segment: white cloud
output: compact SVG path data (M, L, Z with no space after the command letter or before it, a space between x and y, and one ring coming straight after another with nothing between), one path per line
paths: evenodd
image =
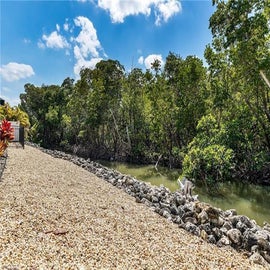
M67 21L63 26L64 30L67 31L69 30L69 25Z
M6 65L2 65L2 66L0 69L0 73L4 80L8 81L9 82L15 81L29 77L35 74L33 69L30 65L15 63L17 62L11 62Z
M153 10L155 14L156 18L156 25L160 25L162 21L167 22L170 17L181 11L181 4L179 0L132 0L128 1L124 0L98 0L97 5L101 8L109 12L112 21L116 23L120 23L124 22L125 17L132 15L136 15L141 14L148 16L151 14L151 10Z
M92 23L89 19L85 17L80 16L73 19L76 26L81 28L79 35L72 40L77 44L74 47L74 56L76 60L76 63L74 67L74 73L78 78L81 68L85 67L90 68L94 68L97 63L102 60L99 53L103 51L101 44L98 39L96 31ZM102 54L106 57L105 53Z
M101 47L100 43L97 37L96 30L91 22L88 18L80 16L76 18L75 17L74 22L76 26L81 27L81 30L79 34L75 39L75 41L79 44L80 50L83 56L86 57L90 54L91 55L95 57L99 56L98 50L102 48Z
M76 60L76 64L74 66L74 74L78 77L79 77L80 71L83 68L88 68L92 69L95 68L96 64L100 61L102 60L102 58L96 57L97 58L92 58L89 60L85 59L81 53L81 52L80 48L76 45L74 48L74 55Z
M138 60L138 63L142 65L144 62L144 57L142 56L140 56Z
M132 1L114 0L115 1L107 0L98 0L98 6L103 9L109 11L111 18L113 22L123 22L125 17L130 15L134 15L143 14L147 16L149 16L151 12L151 10L150 6L152 1L146 0L143 1L139 0Z
M59 33L60 29L60 25L56 23L56 31L52 32L49 36L45 35L42 36L42 40L39 40L38 45L41 48L65 49L65 54L69 57L71 52L70 48L73 48L74 58L75 58L74 73L76 77L79 77L80 70L84 67L90 68L94 68L97 62L99 62L103 57L107 57L98 39L97 35L96 30L92 22L88 18L81 16L77 16L74 20L70 22L66 19L63 25L63 31L65 31L66 38ZM74 28L79 28L78 35L74 36L72 33ZM100 53L102 56L101 58Z
M26 38L24 38L23 41L25 44L30 44L31 42L31 40Z
M38 45L40 48L48 47L49 48L59 49L68 48L69 46L69 45L65 38L59 34L58 35L57 31L54 31L49 35L48 36L44 34L42 37L42 39L45 43L45 44L39 40Z
M46 47L44 43L40 40L39 40L37 44L40 49L45 49Z
M176 0L171 0L169 1L163 1L159 3L158 3L157 7L156 16L156 25L160 25L163 21L167 23L168 19L179 12L181 12L182 8L180 2Z
M162 58L162 55L158 54L150 54L152 55L148 55L144 60L145 67L148 69L151 69L151 64L154 63L155 60L159 60L161 64L162 67L164 64L164 62Z

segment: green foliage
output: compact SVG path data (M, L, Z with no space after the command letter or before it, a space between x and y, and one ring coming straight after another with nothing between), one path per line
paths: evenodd
M0 108L0 118L1 120L5 119L9 121L19 121L21 126L22 126L28 129L30 127L29 118L26 112L22 110L23 109L19 106L17 106L11 107L7 102L5 105L1 105Z
M31 84L25 84L25 93L20 95L21 101L21 108L29 115L30 123L33 128L30 132L32 138L34 142L41 143L42 146L49 147L56 147L60 143L63 138L63 126L61 125L62 119L62 115L66 107L66 105L72 85L68 85L68 82L72 84L72 80L66 79L64 85L60 87L56 85L47 86L43 85L41 87L37 87Z
M163 68L158 60L153 62L150 69L145 71L136 68L127 73L117 60L102 60L92 69L86 68L81 70L79 79L75 82L67 77L60 86L55 85L38 87L31 84L25 85L25 93L21 95L21 108L28 113L32 127L31 139L48 147L60 147L95 158L111 158L153 163L159 161L169 166L183 166L183 174L194 179L198 183L207 185L209 190L220 182L229 179L233 176L248 178L265 168L270 160L270 88L267 83L270 77L269 22L270 9L267 1L255 0L213 0L216 10L210 19L210 26L213 36L212 44L206 47L205 56L208 66L204 67L202 60L194 56L182 57L170 52Z
M213 36L212 48L208 46L205 52L205 56L208 62L211 73L211 81L213 92L218 90L219 96L218 100L222 105L221 111L227 105L226 98L231 98L230 103L238 102L236 107L247 106L250 112L250 121L255 122L261 131L261 142L270 150L270 111L269 88L264 82L260 74L262 69L269 78L270 62L269 40L270 36L269 13L269 5L268 1L254 0L245 0L241 1L233 0L228 1L214 1L217 7L215 12L210 19L210 26ZM232 119L235 112L231 111Z
M171 116L174 122L175 128L175 135L178 139L177 146L184 147L189 143L196 134L196 126L201 117L203 116L206 111L206 99L209 93L206 84L206 71L201 60L193 56L188 56L185 60L174 54L170 53L167 58L164 70L164 74L167 82L167 86L165 90L165 95L171 97L171 104L169 104L172 111Z
M188 151L184 158L183 165L183 175L192 178L198 184L204 184L208 188L215 187L222 181L229 179L231 176L232 169L234 166L233 160L234 154L232 149L226 147L227 136L225 127L223 125L219 125L215 117L211 114L202 117L197 126L198 133L188 146Z
M215 144L219 144L224 143L224 141L226 137L226 132L224 127L222 123L218 123L217 119L215 118L213 114L209 114L204 116L203 116L198 123L197 128L198 133L196 137L194 137L192 142L190 143L192 144L196 144L203 148L209 145Z
M211 189L221 182L230 179L231 175L233 160L233 150L229 149L222 145L214 144L203 148L193 145L190 146L187 154L184 159L183 164L183 175L184 175L194 180L197 185L205 185L209 189Z
M208 63L210 75L209 79L210 85L209 111L215 116L218 125L222 126L223 131L222 140L218 140L221 144L234 151L235 170L234 176L250 178L250 175L256 175L270 159L270 110L269 87L262 77L262 71L268 79L270 75L270 55L269 42L270 38L269 11L270 9L268 1L254 0L245 0L241 1L233 0L221 1L212 1L216 6L216 10L210 19L210 26L213 36L212 44L207 46L205 53L205 57Z

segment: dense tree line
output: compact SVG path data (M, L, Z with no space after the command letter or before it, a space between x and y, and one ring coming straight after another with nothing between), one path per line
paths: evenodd
M81 70L80 79L75 82L71 78L66 78L61 86L55 85L37 87L31 84L25 84L25 93L21 95L21 105L30 116L32 127L32 139L46 147L63 147L96 158L128 159L135 161L155 161L161 154L163 162L172 165L180 164L181 152L196 134L196 124L205 113L208 92L206 78L207 72L200 59L190 56L184 59L170 52L164 68L161 72L160 62L154 61L152 71L148 70L144 72L140 69L135 68L130 73L126 74L124 68L117 60L104 60L99 62L94 69L85 68Z
M204 67L202 60L194 56L184 58L174 53L169 53L163 68L157 59L152 64L152 68L146 71L136 68L127 73L117 60L101 60L94 69L85 68L81 70L79 80L66 78L61 85L43 85L39 87L32 84L25 84L25 93L21 94L21 106L28 113L32 125L31 132L31 139L46 147L63 149L94 158L107 158L140 162L161 162L168 166L183 166L183 174L209 187L218 182L236 177L247 179L254 181L261 180L269 184L270 158L270 85L267 78L270 78L270 42L269 27L270 10L268 1L255 0L227 1L213 0L216 10L210 19L210 26L213 36L212 44L206 47L205 56L208 66Z

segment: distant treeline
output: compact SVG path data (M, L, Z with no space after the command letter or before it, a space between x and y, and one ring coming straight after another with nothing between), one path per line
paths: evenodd
M81 70L79 80L66 78L61 85L43 85L39 87L32 84L25 84L25 93L21 94L21 108L28 113L32 127L30 131L31 139L45 147L52 148L59 148L75 152L87 157L123 160L135 162L159 162L168 166L183 167L183 174L209 187L215 183L235 177L257 182L269 184L270 157L270 86L268 81L270 77L269 20L269 9L265 1L227 1L213 1L217 8L209 21L213 36L212 44L206 47L205 56L208 66L204 67L202 60L194 56L189 56L184 59L177 54L169 53L164 66L156 59L152 64L152 69L144 71L136 67L126 74L123 66L116 60L101 60L94 69L85 68Z

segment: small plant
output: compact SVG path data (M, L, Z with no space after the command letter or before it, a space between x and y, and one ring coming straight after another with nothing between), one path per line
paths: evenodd
M11 126L11 123L4 119L1 124L0 127L0 156L2 156L3 155L5 151L8 146L9 142L13 140L14 138L14 130Z

